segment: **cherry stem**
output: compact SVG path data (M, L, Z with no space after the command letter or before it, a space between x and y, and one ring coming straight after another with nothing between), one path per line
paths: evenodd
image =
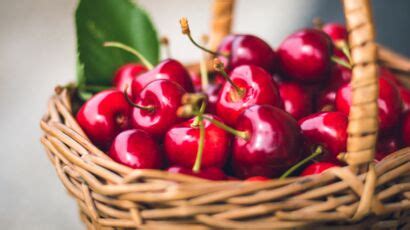
M206 107L206 105L205 101L202 101L199 111L196 116L192 124L193 127L197 127L200 121L203 120L203 115L205 111Z
M151 63L139 52L133 48L119 42L105 42L103 45L106 47L112 47L119 48L128 52L136 56L142 63L147 69L152 69L153 67L152 63Z
M229 55L222 53L213 51L209 49L202 46L193 39L191 33L189 26L188 21L185 17L181 18L179 22L180 22L181 29L183 34L187 35L190 41L198 48L202 50L215 56L219 56L222 55L228 57Z
M123 91L123 94L128 103L132 106L139 109L144 110L151 112L151 111L155 110L155 107L151 105L147 106L142 106L137 104L133 102L129 96L127 90L128 92L128 85L126 85Z
M284 173L281 175L280 179L284 179L286 178L302 166L310 161L319 155L323 153L323 150L321 146L318 146L315 151L315 152L311 154L311 155L300 161L289 169Z
M160 44L161 43L165 51L165 55L167 58L171 58L172 57L171 52L171 51L168 38L164 36L164 38L163 36L160 40Z
M224 64L219 60L221 59L215 58L214 61L214 69L220 73L221 73L225 80L231 84L239 96L242 97L244 93L243 89L242 89L235 84L230 77L226 72L224 66Z
M350 50L346 41L342 40L342 41L337 42L336 47L342 51L345 56L346 56L348 60L350 65L352 66L352 60Z
M233 128L217 120L213 119L212 118L207 116L203 116L203 119L205 119L209 121L213 124L219 128L220 128L230 133L235 136L236 136L245 140L247 140L249 139L249 135L248 132L244 131L240 131Z
M199 113L195 118L192 125L195 126L199 126L200 133L198 146L196 159L192 170L197 173L198 172L200 171L202 161L202 157L204 148L205 136L205 129L203 119L203 115L205 111L206 107L206 103L203 100L200 108Z
M201 85L202 91L206 91L207 88L209 84L209 79L208 75L207 64L206 59L207 61L206 53L203 53L202 57L200 60L200 67ZM208 40L207 36L203 35L202 42L204 45L206 44Z
M340 65L346 67L344 68L352 69L352 65L349 63L338 57L334 56L333 57L332 55L331 60L334 62Z

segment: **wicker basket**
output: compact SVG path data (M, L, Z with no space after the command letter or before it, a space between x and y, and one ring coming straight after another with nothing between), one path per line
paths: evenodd
M40 123L44 134L41 140L52 163L56 167L57 174L70 194L76 199L80 210L80 216L89 229L116 229L127 228L180 229L184 227L195 229L223 228L273 229L284 228L297 228L336 229L345 227L363 229L377 228L410 229L410 148L403 149L389 156L375 165L373 160L378 128L377 101L378 92L377 75L377 64L381 63L404 73L410 73L409 60L398 55L375 44L372 16L368 0L344 0L344 9L349 36L349 41L354 65L352 82L353 94L353 103L349 117L347 153L342 155L343 160L350 166L333 168L320 175L262 182L225 181L216 182L183 175L154 170L134 170L113 161L103 152L92 144L74 119L70 91L62 90L52 97L48 105L48 111ZM214 17L212 23L211 44L218 44L222 37L229 33L232 15L233 0L215 0L213 10Z

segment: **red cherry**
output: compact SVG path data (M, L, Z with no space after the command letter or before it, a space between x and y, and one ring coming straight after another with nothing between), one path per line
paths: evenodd
M410 90L404 87L398 87L399 91L403 104L403 112L405 113L409 111L410 111Z
M381 137L379 136L377 143L376 150L375 159L378 161L380 161L388 155L398 150L401 146L401 144L399 138L396 137L396 135L389 135L391 136Z
M193 85L195 92L200 92L202 90L202 86L201 77L199 73L192 73L191 75L190 73L192 84L193 82Z
M379 96L378 101L380 129L383 133L384 132L394 127L399 121L400 114L402 110L402 103L398 89L389 81L383 78L379 78ZM336 108L347 115L349 114L351 103L351 88L349 83L338 90L336 96Z
M285 39L279 47L277 52L278 54L279 64L283 74L295 80L303 82L316 82L321 81L328 77L328 73L331 65L331 60L333 45L328 35L321 31L316 29L303 29L291 35Z
M346 151L347 135L347 130L348 120L347 116L340 112L320 112L308 116L298 121L303 136L305 140L305 144L308 148L308 151L312 151L314 149L319 145L323 147L325 153L322 157L323 160L328 161L334 163L339 163L337 156L339 154Z
M222 180L226 179L226 176L222 170L218 168L214 167L206 168L202 169L197 173L196 173L189 168L186 168L178 166L175 166L168 168L167 171L173 173L177 173L189 175L211 180Z
M164 146L169 163L172 165L192 168L196 159L200 134L199 128L193 125L195 118L194 118L174 126L167 131L165 135ZM230 136L226 131L216 126L207 120L203 120L205 129L205 138L202 159L202 168L213 167L222 168L226 161L228 156L228 151ZM214 119L219 120L216 116L210 115L205 115Z
M222 54L226 54L230 55L232 50L232 43L237 36L232 34L223 38L223 39L219 45L217 51L218 53ZM224 55L219 55L220 60L223 62L224 66L226 66L228 67L230 63L229 62L229 58Z
M208 113L215 114L216 112L216 105L218 98L218 96L222 87L222 85L220 84L209 84L207 88L204 93L207 95L207 106L206 110Z
M307 176L316 174L320 174L326 170L333 167L334 167L338 166L334 164L329 162L318 162L312 164L307 167L302 171L301 176Z
M76 117L77 121L81 127L94 144L104 149L110 146L112 141L118 133L129 128L130 123L129 118L131 108L124 97L123 92L116 90L105 90L95 95L86 102L80 109Z
M242 95L239 94L235 88L230 82L226 82L223 86L220 92L216 105L216 109L217 115L223 119L226 124L234 125L240 113L250 106L257 104L264 104L282 107L282 103L276 85L273 80L271 75L261 68L253 65L244 65L235 68L231 73L230 78L233 83L242 90Z
M312 97L304 88L299 85L295 83L290 82L288 83L281 83L279 86L279 90L281 98L283 102L284 108L285 111L292 115L295 119L299 119L306 116L312 112Z
M406 146L410 146L410 112L409 112L405 114L404 117L402 124L402 129L401 134L403 141L404 145Z
M347 40L347 36L348 34L345 26L341 24L337 23L326 23L322 28L323 31L330 36L330 38L335 42L339 42L337 41L343 40L343 41Z
M135 169L158 169L162 167L163 163L163 158L157 144L151 136L146 132L142 130L134 129L125 131L117 135L112 144L109 152L109 156L115 161L122 164Z
M404 86L399 80L396 75L395 75L390 71L386 68L382 67L380 67L379 72L380 77L382 77L389 80L390 81L395 85L398 87L402 87Z
M167 59L160 62L157 66L134 79L132 83L132 94L134 97L140 93L143 88L151 82L158 79L162 79L171 80L177 83L183 87L187 92L193 92L193 85L189 74L182 64L175 60L171 59Z
M250 177L245 180L248 181L267 181L271 179L263 176L253 176L255 177Z
M245 139L240 137L235 137L233 144L233 156L232 158L233 170L238 178L247 178L255 176L263 176L269 178L279 176L288 168L300 160L301 154L300 148L301 140L300 131L298 126L296 120L287 113L280 109L269 105L254 105L243 112L238 119L236 127L237 130L247 132L249 137Z
M135 128L141 129L156 137L162 137L168 129L172 127L176 123L180 121L176 113L177 109L181 106L181 101L182 97L185 93L185 90L179 85L173 81L160 79L151 82L139 93L135 104L136 104L144 108L133 108L132 113L132 126Z
M117 90L122 91L124 91L126 87L129 87L127 91L129 96L131 96L131 91L130 87L133 79L144 72L147 71L146 67L141 64L137 63L131 63L121 66L116 72L113 80L113 84Z

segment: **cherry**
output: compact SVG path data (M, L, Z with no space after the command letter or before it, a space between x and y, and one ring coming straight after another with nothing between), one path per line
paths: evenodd
M303 82L310 83L321 81L327 78L330 68L333 45L328 35L321 31L316 29L303 29L291 35L285 39L279 47L277 52L281 71L284 75L289 77L292 79Z
M335 42L341 41L345 41L347 40L347 36L348 34L345 26L341 24L337 23L326 23L322 28L323 31L330 36L331 39Z
M409 111L410 111L410 90L404 87L398 87L399 92L403 103L403 112L405 113Z
M330 168L338 166L334 164L329 162L318 162L312 164L307 167L302 171L301 176L307 176L316 174L320 174L324 171Z
M253 176L255 177L250 177L245 180L248 181L267 181L271 179L263 176Z
M181 105L182 96L185 94L185 90L175 82L168 80L161 79L150 82L139 94L134 104L136 106L132 111L132 126L135 128L141 129L156 137L162 137L168 129L181 120L177 116L176 111Z
M129 128L130 124L129 117L131 108L124 97L122 92L117 90L105 90L99 93L98 93L91 98L84 104L82 106L77 114L76 118L78 123L94 144L104 149L108 148L115 137L120 132Z
M200 133L199 125L195 124L198 121L196 117L186 121L175 125L166 132L164 140L164 146L166 155L171 166L172 165L192 168L195 162L197 155L199 143ZM202 156L202 168L215 167L222 168L226 161L228 156L228 151L230 136L226 131L213 124L208 120L204 119L203 121L205 132L204 142ZM219 121L220 119L213 115L205 115L210 118Z
M389 80L390 81L396 86L399 87L404 87L404 86L399 80L396 75L395 75L390 71L386 68L382 67L380 67L379 72L380 77L382 77Z
M198 172L197 173L195 172L191 169L178 166L175 166L168 168L167 171L173 173L177 173L189 175L211 180L223 180L227 178L223 171L219 168L213 167L202 169Z
M278 176L290 166L296 163L301 157L300 145L301 141L300 131L295 119L287 113L280 109L269 105L255 105L246 109L240 116L237 121L236 130L247 133L247 138L236 136L233 143L233 154L232 158L233 170L236 176L240 178L247 178L255 176L273 177Z
M375 159L378 161L380 161L385 157L391 153L395 152L396 151L401 147L401 143L399 138L395 137L398 135L396 134L392 135L391 135L383 137L384 136L378 138L376 149Z
M183 87L187 92L193 92L193 86L190 75L181 63L175 60L171 59L164 60L152 69L140 75L132 81L132 92L133 96L138 95L141 90L147 85L151 82L158 79L162 79L171 80L177 83Z
M122 164L135 169L160 169L163 165L163 158L159 148L157 144L153 138L146 132L142 130L136 129L124 131L117 135L113 142L109 151L109 156L115 161Z
M241 112L245 110L248 107L257 104L265 104L282 107L282 103L276 85L273 80L271 75L261 68L253 65L242 65L232 70L230 77L227 77L227 82L223 85L216 103L216 114L223 119L226 124L235 125L237 119Z
M191 80L193 84L194 90L196 92L200 92L202 90L201 77L199 73L191 73L190 76L191 76Z
M380 77L379 80L379 95L378 102L380 130L384 132L394 127L399 121L400 114L402 110L402 101L399 94L398 90L394 85L394 84L384 78ZM336 108L347 115L349 114L351 103L351 89L350 84L346 84L348 85L343 86L337 91L336 98Z
M236 35L231 34L224 37L218 47L217 52L220 54L231 54L232 48L232 44L235 39L238 36ZM219 55L218 54L219 59L223 62L224 66L230 67L229 56Z
M220 84L209 84L207 88L204 93L207 95L207 106L206 111L209 113L215 114L216 112L216 105L218 98L218 96L222 87L222 85Z
M346 151L347 135L347 131L348 119L346 115L340 112L321 112L312 114L298 121L303 136L305 140L305 144L309 151L311 151L318 146L322 146L325 153L322 157L323 161L328 161L334 163L340 164L337 158L338 154Z
M410 146L410 112L409 112L404 115L404 116L402 124L401 137L402 135L403 142L405 146Z
M312 112L312 97L304 88L297 84L290 82L285 83L281 83L279 86L279 90L281 98L283 102L284 108L285 111L292 115L295 119L299 119L306 116Z
M146 67L138 63L130 63L122 66L116 71L113 81L113 86L120 91L124 91L126 87L130 86L132 82L133 79L147 70ZM128 88L127 92L130 97L131 95L131 90L129 89Z

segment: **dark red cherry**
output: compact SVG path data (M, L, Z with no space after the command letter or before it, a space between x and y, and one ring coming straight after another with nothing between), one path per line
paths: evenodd
M322 158L324 161L328 161L334 163L339 163L337 156L339 154L346 151L347 137L347 131L348 119L346 115L340 112L320 112L308 116L298 121L299 125L307 147L308 151L312 151L318 146L322 146L324 151Z
M375 159L378 161L380 161L388 155L396 151L401 148L401 143L400 138L396 137L398 136L395 132L395 134L387 136L379 136L377 143L376 150Z
M301 157L300 145L301 141L300 130L295 119L287 113L280 109L269 105L255 105L246 109L240 116L237 121L236 130L248 132L248 138L244 139L241 137L235 137L233 144L233 156L232 158L233 170L236 176L242 179L257 176L262 176L270 178L279 176L288 168L299 161Z
M160 169L163 165L163 157L157 144L150 134L149 135L146 131L135 129L120 132L114 140L112 144L109 152L109 156L115 161L122 164L135 169Z
M198 173L195 172L191 169L178 166L174 166L167 169L168 172L175 173L185 174L187 175L194 176L210 180L225 180L226 176L223 171L219 168L213 167L201 169Z
M271 179L263 176L253 176L255 177L250 177L245 180L248 181L267 181Z
M410 111L410 90L404 87L398 87L399 91L403 104L403 112L405 113L409 111Z
M124 91L126 87L128 87L127 91L129 96L131 96L131 88L132 80L138 76L139 75L147 71L147 69L144 65L137 63L131 63L121 66L116 72L113 80L113 84L117 90L122 91Z
M283 102L284 108L285 111L292 115L295 119L299 119L306 116L312 112L312 97L304 88L299 85L295 83L289 82L279 84L279 90L281 98Z
M409 112L404 115L404 120L403 118L402 125L401 136L403 140L403 144L406 146L410 146L410 112Z
M291 35L285 39L279 47L277 52L278 56L279 64L282 73L292 79L302 82L310 83L322 81L328 77L331 64L331 60L333 45L329 36L322 31L315 29L303 29Z
M340 40L345 41L347 40L347 36L348 34L345 26L341 24L337 23L326 23L322 28L323 31L330 36L331 39L335 42L342 41Z
M222 54L226 54L230 56L232 49L232 44L233 40L238 36L236 35L231 34L227 36L223 38L223 39L219 45L217 51L218 53ZM229 66L230 62L228 57L225 56L227 55L221 55L219 56L218 56L225 66L229 68Z
M301 176L307 176L316 174L320 174L324 171L330 168L338 166L334 164L329 162L318 162L312 164L307 167L302 171Z
M209 113L215 114L216 112L216 105L219 93L222 87L222 85L220 84L209 84L207 87L207 88L204 93L207 95L207 104L206 111Z
M189 120L176 125L175 125L166 132L164 142L164 146L167 158L170 164L171 165L192 168L195 162L197 154L200 134L199 126L194 126L195 117ZM229 148L230 135L224 130L216 126L207 120L203 120L205 129L205 133L204 146L201 164L203 168L214 167L222 168L226 161L229 153L228 146ZM221 120L213 115L205 115L211 118L218 120Z
M193 85L189 74L182 64L175 60L171 59L164 60L152 69L148 71L134 79L132 83L132 93L134 97L140 93L143 88L151 82L158 79L162 79L171 80L177 83L183 87L187 92L193 92Z
M389 80L390 81L395 85L398 87L404 87L404 86L397 77L397 76L390 71L386 68L382 67L380 67L379 72L380 77L382 77Z
M235 125L237 118L247 107L258 104L264 104L282 107L282 103L276 85L273 80L271 75L261 68L253 65L244 65L235 68L230 74L230 78L234 84L240 88L241 93L238 93L234 86L230 82L226 82L223 86L220 92L216 105L216 109L217 115L223 119L226 124Z
M117 134L124 130L128 129L130 126L130 114L131 108L124 97L123 92L116 90L105 90L95 95L86 102L80 109L76 117L77 121L81 127L94 144L104 149L108 148Z
M185 93L185 90L175 82L168 80L161 79L150 82L138 95L135 103L143 108L134 107L132 111L132 126L135 128L141 129L156 137L162 137L168 129L181 120L176 113L177 109L181 106L181 101L182 97Z
M382 132L386 131L396 126L399 121L400 114L402 110L402 101L398 90L393 83L383 78L379 78L379 96L378 100L379 116L379 125ZM336 108L347 115L349 114L351 103L351 90L350 83L338 89L336 97Z

